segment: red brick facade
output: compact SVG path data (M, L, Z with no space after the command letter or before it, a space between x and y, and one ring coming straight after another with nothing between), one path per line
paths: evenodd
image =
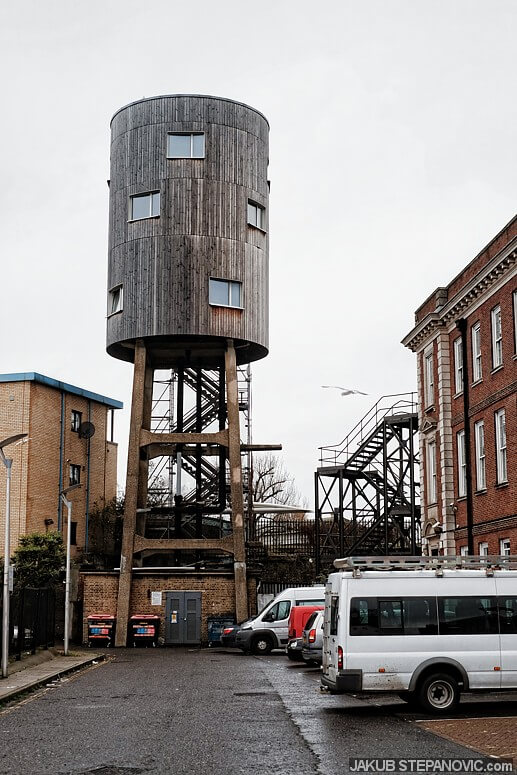
M235 617L235 586L233 574L224 575L202 574L181 576L177 575L171 576L160 574L134 574L132 583L129 616L140 614L156 614L160 616L160 637L165 637L164 626L166 596L162 593L162 606L151 605L151 592L156 591L164 592L173 590L196 591L201 592L201 637L203 644L208 641L207 620L208 616L224 616ZM81 573L83 593L83 641L87 641L87 617L92 614L107 614L116 615L118 584L118 573ZM250 617L256 612L256 579L248 578L248 596Z
M447 287L437 289L415 313L415 327L402 342L417 354L424 552L459 553L467 549L468 478L471 482L472 500L473 545L475 553L501 554L501 540L509 540L510 553L517 554L517 337L517 216L489 244ZM465 431L463 365L461 345L454 342L465 342L468 380L468 429L470 436L470 467L463 440ZM503 424L506 428L506 450L504 440ZM457 323L465 328L463 337Z

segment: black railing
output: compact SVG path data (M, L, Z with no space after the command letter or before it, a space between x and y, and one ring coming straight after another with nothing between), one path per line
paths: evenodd
M258 557L262 555L282 555L312 557L314 553L314 521L289 518L268 518L262 517L255 521L253 525L247 525L247 549L249 557Z
M34 653L38 647L46 647L54 645L55 631L55 591L48 588L39 589L33 588L24 588L13 593L10 600L9 653L20 659L23 652L29 651ZM0 602L0 613L2 607Z

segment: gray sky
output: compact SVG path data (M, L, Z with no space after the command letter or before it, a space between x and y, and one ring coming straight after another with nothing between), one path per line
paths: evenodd
M311 503L317 446L339 441L380 395L416 389L415 360L399 341L412 327L414 310L434 288L452 278L515 213L517 3L513 0L351 0L315 3L304 0L195 2L100 0L79 3L68 0L20 0L0 5L2 185L0 189L1 237L0 372L37 371L125 401L126 409L118 413L119 481L123 484L132 368L105 353L109 143L109 120L118 107L144 96L181 92L211 94L243 101L264 112L270 122L270 234L271 332L269 357L254 366L254 441L284 443L284 462ZM367 391L369 396L340 397L338 391L322 390L321 384L335 384Z

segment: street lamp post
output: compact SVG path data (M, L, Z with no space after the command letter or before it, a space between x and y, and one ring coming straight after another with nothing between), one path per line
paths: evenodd
M74 484L65 489L60 492L60 497L67 510L67 530L66 553L65 597L65 610L64 633L64 656L68 656L69 645L70 613L70 566L71 544L71 526L72 502L66 497L68 493L81 487L81 484Z
M12 458L7 458L4 452L4 448L25 438L28 434L18 434L7 438L0 442L0 457L7 470L6 497L5 531L4 554L3 587L2 639L1 660L1 669L3 678L8 677L8 658L9 636L9 602L10 548L10 496L11 482Z

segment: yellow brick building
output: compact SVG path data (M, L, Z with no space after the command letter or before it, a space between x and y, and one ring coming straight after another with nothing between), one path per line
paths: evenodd
M34 531L61 530L66 541L66 513L58 496L61 490L78 481L83 486L69 495L73 503L71 539L75 555L88 550L88 514L95 503L101 505L115 497L117 482L117 445L113 439L114 410L124 407L121 402L33 372L0 375L0 440L19 433L26 433L29 441L5 448L6 455L12 459L10 540L12 552L16 547L20 536ZM0 556L3 556L5 527L6 475L5 467L0 465Z

